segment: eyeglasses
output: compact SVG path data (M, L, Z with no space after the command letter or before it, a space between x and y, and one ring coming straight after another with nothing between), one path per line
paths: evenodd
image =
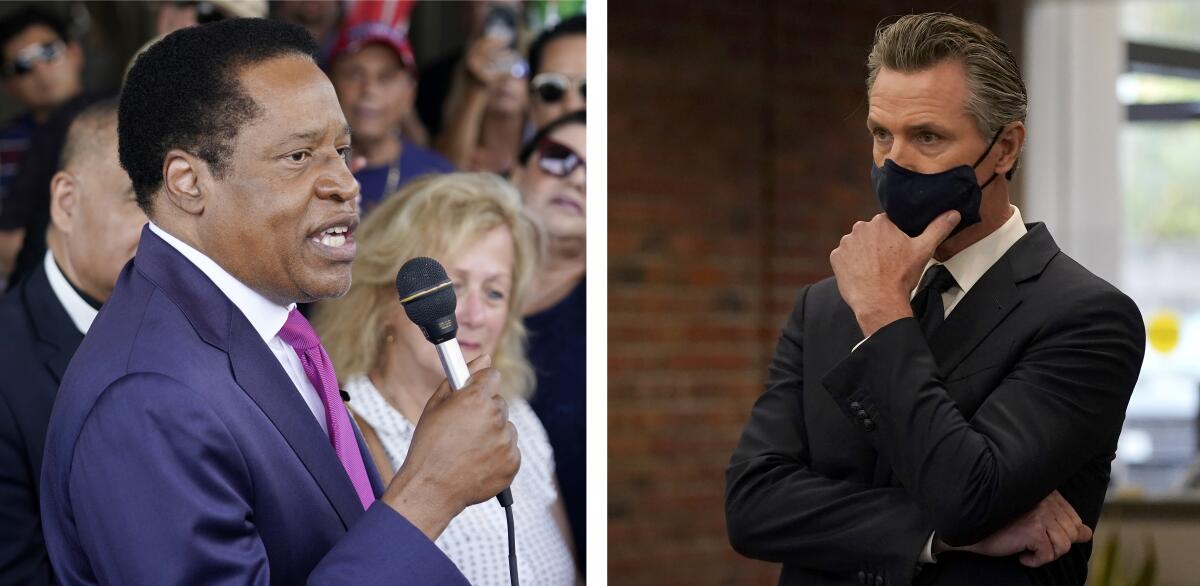
M40 43L32 45L21 51L15 60L3 65L3 73L4 77L23 76L33 71L37 63L41 62L48 63L55 61L65 52L66 46L62 41L55 41L50 43Z
M573 86L577 88L580 96L586 101L586 77L581 77L573 81L564 74L556 73L541 73L534 77L531 82L532 89L537 97L544 103L555 103L564 98L568 89Z
M586 161L577 153L569 147L551 139L541 140L537 147L538 159L538 167L543 171L555 177L564 178L568 177L578 168L583 168L586 173Z

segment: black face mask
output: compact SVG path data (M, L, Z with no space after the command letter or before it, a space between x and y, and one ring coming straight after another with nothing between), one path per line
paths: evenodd
M987 156L1002 132L1002 128L995 135L985 151L972 166L961 165L940 173L924 174L904 168L887 158L882 168L872 165L871 175L874 191L885 213L894 224L911 237L919 236L933 220L949 210L957 210L962 218L950 236L956 234L963 229L980 221L979 211L983 189L997 177L996 172L982 185L978 184L974 170Z

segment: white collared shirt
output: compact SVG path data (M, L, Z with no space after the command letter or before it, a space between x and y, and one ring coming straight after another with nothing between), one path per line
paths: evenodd
M273 353L323 430L328 433L324 406L318 393L305 373L303 366L295 350L278 336L291 310L297 306L293 303L286 307L278 305L239 281L204 254L150 222L149 227L153 232L178 251L207 276L243 314Z
M957 285L942 293L944 317L948 317L959 302L993 265L1022 237L1027 233L1020 211L1014 206L1010 206L1012 210L1010 218L999 228L942 263L954 278ZM932 259L926 264L926 271L932 266L939 263ZM910 300L916 295L919 284L910 294Z
M84 300L71 285L59 268L50 250L47 250L44 259L44 267L53 292L73 323L81 334L86 334L98 313L95 309Z

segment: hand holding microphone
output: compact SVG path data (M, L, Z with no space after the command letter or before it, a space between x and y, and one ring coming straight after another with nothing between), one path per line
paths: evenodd
M468 384L469 372L456 339L458 326L455 313L457 304L452 282L441 265L436 260L426 257L416 257L408 261L401 267L396 280L397 291L407 316L419 327L427 340L435 345L441 363L451 387L456 391L464 389ZM507 402L497 393L489 397L503 406L504 422L512 431L514 451L516 433L515 428L507 418ZM496 496L501 506L508 507L512 502L511 492L506 488ZM496 373L497 385L499 377Z
M500 394L500 374L490 367L490 358L483 356L466 366L454 338L457 328L454 291L443 269L435 260L418 258L408 262L398 276L398 291L409 315L438 350L448 376L427 403L417 425L408 455L383 498L432 539L436 538L450 521L466 507L494 496L507 498L502 504L512 503L508 488L521 464L516 429L508 419L507 404Z

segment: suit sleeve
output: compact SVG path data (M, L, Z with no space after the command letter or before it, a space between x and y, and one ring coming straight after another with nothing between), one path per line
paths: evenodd
M912 577L918 556L933 529L923 521L914 500L900 487L879 487L826 477L810 468L802 398L803 317L806 288L783 331L770 367L765 392L757 401L726 472L726 521L731 543L738 552L749 557L838 573L861 571L865 567L887 566L890 574Z
M876 432L866 434L873 446L888 458L900 483L912 494L942 540L954 546L977 542L1020 515L1062 484L1084 464L1114 446L1144 353L1145 330L1135 304L1121 293L1111 290L1081 299L1042 326L1003 381L969 419L963 416L941 382L935 361L916 320L906 317L884 327L828 374L823 383L845 411L851 401L858 401L876 422Z
M17 420L8 402L7 393L0 393L0 583L36 586L53 584L52 571L42 540L33 465L28 455L29 448L21 435Z
M201 396L177 381L160 375L136 374L122 378L107 389L86 420L73 454L69 488L72 510L82 547L87 553L100 584L269 584L270 572L266 551L254 522L252 477L235 438ZM455 569L428 539L383 503L376 503L320 562L310 578L309 584L372 584L393 582L399 577L430 576L428 583L454 582Z

